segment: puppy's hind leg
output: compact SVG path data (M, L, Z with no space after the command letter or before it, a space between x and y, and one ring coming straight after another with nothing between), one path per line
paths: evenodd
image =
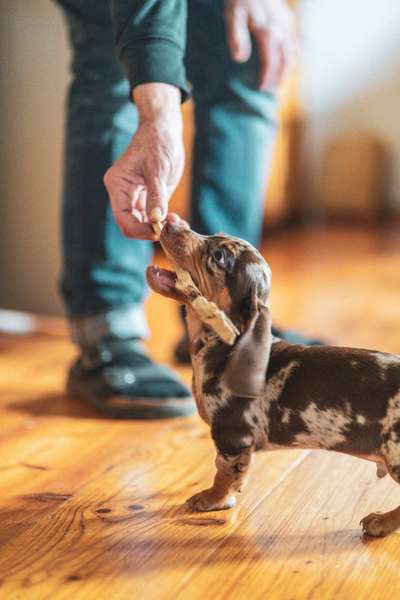
M217 470L212 487L196 494L187 500L187 503L193 511L208 511L228 509L233 507L236 503L235 492L241 492L247 480L247 474L252 461L252 449L250 448L235 455L217 454L216 463Z
M362 519L360 523L365 534L375 537L383 537L400 528L400 506L393 510L383 513L372 513ZM388 471L395 481L400 484L400 465L393 466L387 463Z

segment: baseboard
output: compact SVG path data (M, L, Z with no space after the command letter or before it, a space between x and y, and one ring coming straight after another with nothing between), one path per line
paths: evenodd
M61 317L56 317L37 315L21 311L0 309L0 333L19 335L33 334L38 333L47 335L64 336L68 335L68 326L65 318Z

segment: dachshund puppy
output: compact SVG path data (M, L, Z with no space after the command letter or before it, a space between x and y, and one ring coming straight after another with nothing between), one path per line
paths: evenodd
M245 241L224 235L202 236L191 231L188 226L167 224L162 231L160 241L174 267L188 271L193 281L203 295L226 313L240 333L233 346L229 346L199 319L182 290L176 288L176 273L150 266L147 272L148 283L153 290L187 305L187 321L193 370L193 391L200 415L209 426L217 450L216 465L217 471L212 487L191 497L187 503L194 511L208 511L231 508L235 503L235 494L243 489L254 451L261 449L306 448L334 450L376 462L379 478L389 473L400 484L400 357L378 351L328 346L309 347L290 344L271 335L271 313L269 302L271 275L269 267L258 251ZM391 512L370 514L361 521L364 532L373 536L384 536L400 527L400 506Z

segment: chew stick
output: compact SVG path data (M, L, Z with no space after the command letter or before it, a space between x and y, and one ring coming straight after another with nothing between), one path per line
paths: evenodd
M160 235L163 227L163 223L160 221L156 221L158 222L152 222L152 226L155 233L157 237L157 241L160 237Z
M201 294L199 289L195 285L189 273L185 270L176 267L177 280L175 285L178 290L183 292L197 315L202 322L212 328L225 343L232 346L240 332L229 318L215 303L208 300Z
M200 291L194 283L188 271L176 267L177 280L175 285L178 290L182 291L195 312L203 323L211 327L224 342L229 345L233 345L240 332L229 318L215 303L208 300L200 293ZM159 240L163 225L162 221L154 221L152 224L153 230Z

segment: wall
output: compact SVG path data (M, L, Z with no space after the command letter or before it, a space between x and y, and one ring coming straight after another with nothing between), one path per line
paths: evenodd
M299 4L300 25L302 38L302 95L307 114L305 156L311 188L310 200L317 204L320 190L320 172L321 159L327 144L332 137L343 131L364 130L372 133L388 146L392 159L388 183L389 203L400 211L400 121L399 117L400 99L400 2L396 0L302 0Z
M1 58L0 73L0 114L1 148L0 175L1 189L0 250L0 308L23 309L40 313L60 313L62 309L57 292L57 281L59 270L59 216L61 181L61 145L63 126L63 109L65 90L68 79L68 60L67 43L60 11L51 0L36 0L29 2L22 0L1 0L0 39Z

